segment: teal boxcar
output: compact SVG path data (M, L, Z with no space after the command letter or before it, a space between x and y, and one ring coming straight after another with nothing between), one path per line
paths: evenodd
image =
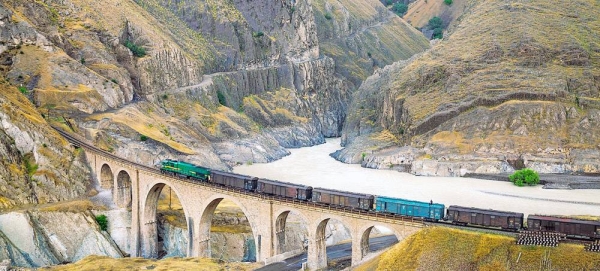
M195 178L205 180L209 179L210 173L210 169L198 166L188 163L175 160L167 159L162 161L161 162L161 171L164 173L169 172L174 174L178 174L186 176L188 178Z
M380 212L384 212L407 216L420 217L436 221L442 219L444 214L445 207L443 204L423 202L402 199L389 197L378 196L376 199L376 211Z

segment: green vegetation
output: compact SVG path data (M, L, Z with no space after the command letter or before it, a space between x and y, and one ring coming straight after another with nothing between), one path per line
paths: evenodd
M148 140L148 136L144 135L140 135L140 141L147 141Z
M224 95L221 91L217 91L217 96L219 103L220 104L224 106L228 106L226 104L226 100Z
M104 215L102 214L95 217L96 220L99 226L102 231L106 231L108 227L108 221L106 215Z
M33 176L37 171L39 167L40 166L35 163L35 159L32 153L29 153L24 156L24 162L27 173L29 177Z
M324 16L327 20L331 20L332 18L332 14L330 12L326 12L324 15Z
M535 171L531 169L527 168L524 169L520 170L519 170L509 176L509 178L515 185L520 186L524 186L525 184L531 186L537 185L540 181L539 174Z
M85 58L81 57L80 60L81 64L84 65L85 65L86 61L85 62Z
M115 84L118 84L118 81L116 79L112 78L111 81L112 82Z
M402 16L407 12L408 8L408 6L407 5L403 3L398 2L393 5L392 10L395 13L400 16Z
M443 23L442 19L436 16L429 20L428 24L428 28L432 30L433 30L433 39L439 39L443 38Z
M264 33L261 31L257 31L259 32L254 32L252 33L252 37L260 37L264 36Z
M127 40L124 45L132 52L134 56L138 57L142 57L146 55L146 49L141 46L136 44L131 41Z
M386 0L385 3L386 6L391 6L393 4L393 0Z
M28 93L28 89L24 86L19 86L18 89L21 93L27 95Z
M453 1L454 0L444 0L444 3L447 5L452 5Z

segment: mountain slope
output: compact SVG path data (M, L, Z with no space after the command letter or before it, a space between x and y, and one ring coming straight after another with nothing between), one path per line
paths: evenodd
M557 5L545 0L530 1L526 3L489 0L478 2L465 14L452 34L429 51L409 62L398 63L367 79L356 95L349 112L357 112L348 118L344 133L348 149L338 154L339 159L350 162L361 162L361 152L368 154L362 163L371 167L394 167L398 165L416 174L437 175L461 175L467 172L497 172L510 171L520 164L545 172L584 172L595 173L599 171L598 148L600 141L597 123L600 119L598 103L600 80L600 40L596 34L600 27L597 12L600 6L597 1L576 1L568 5Z

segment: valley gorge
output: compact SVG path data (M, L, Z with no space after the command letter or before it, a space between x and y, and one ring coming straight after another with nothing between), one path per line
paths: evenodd
M155 169L163 159L176 159L217 170L230 171L233 166L272 162L290 154L289 149L323 144L326 138L341 137L342 149L331 154L334 159L368 168L399 171L422 176L462 177L471 174L507 174L527 166L541 173L600 175L600 38L599 3L577 0L567 6L551 5L546 1L455 0L454 6L440 6L446 29L441 40L428 40L420 30L432 10L418 10L425 1L411 1L408 17L398 16L377 0L8 0L0 2L0 178L0 259L11 259L13 266L31 268L75 262L93 254L119 258L129 256L131 207L116 206L92 171L84 152L60 136L53 128L67 131L114 155ZM225 261L253 261L244 244L253 242L252 231L221 231L212 234L213 258ZM184 215L182 226L161 213L159 231L164 257L185 257L188 238ZM287 251L302 251L307 231L299 225L290 230ZM248 224L235 213L213 219L213 227ZM328 240L345 241L351 235L335 223L327 228ZM108 230L100 229L95 218L102 213L108 217Z

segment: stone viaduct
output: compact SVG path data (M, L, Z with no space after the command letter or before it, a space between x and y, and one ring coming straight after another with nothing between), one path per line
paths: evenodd
M168 186L175 192L181 203L186 217L188 234L188 241L187 253L188 257L210 257L210 230L213 213L221 200L228 199L234 202L242 209L248 220L253 232L256 248L256 260L268 263L275 262L294 255L288 255L282 251L282 244L285 240L285 225L288 214L293 213L300 216L304 220L309 236L307 265L311 271L327 267L327 260L325 240L325 229L329 219L336 219L342 223L350 230L352 238L352 266L360 263L369 251L369 235L374 226L383 226L393 231L399 241L426 226L419 220L402 219L378 214L319 206L309 203L289 200L191 181L181 178L161 174L159 170L127 161L61 132L73 144L84 149L89 164L103 188L112 189L114 202L120 207L132 209L131 241L131 257L153 258L158 256L157 205L162 188Z

